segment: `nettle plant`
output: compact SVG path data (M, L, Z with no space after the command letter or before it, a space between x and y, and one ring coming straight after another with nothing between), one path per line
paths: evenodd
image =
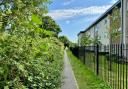
M53 35L56 34L52 32L40 27L42 23L42 17L47 11L47 5L49 2L49 0L19 0L3 0L1 1L0 2L0 89L56 89L60 87L61 81L61 73L63 65L63 60L62 62L63 56L63 46L61 42Z

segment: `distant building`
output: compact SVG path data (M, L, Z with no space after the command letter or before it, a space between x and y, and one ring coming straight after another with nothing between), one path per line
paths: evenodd
M120 0L116 3L110 8L102 15L93 23L87 28L83 31L81 31L78 35L78 45L81 46L82 46L81 44L81 40L83 36L83 35L87 35L89 36L91 40L96 40L94 39L98 38L98 40L101 44L105 45L112 44L119 44L123 43L124 44L128 44L128 21L127 23L128 19L128 0Z

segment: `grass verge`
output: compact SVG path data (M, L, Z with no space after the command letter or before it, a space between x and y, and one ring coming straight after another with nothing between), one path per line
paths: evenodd
M72 66L76 79L79 87L79 89L111 89L107 84L100 79L92 72L84 65L83 64L83 63L74 56L71 51L68 50L67 52Z

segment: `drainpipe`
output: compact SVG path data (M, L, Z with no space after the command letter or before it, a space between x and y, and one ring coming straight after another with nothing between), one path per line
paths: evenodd
M123 25L124 21L124 2L123 1L125 0L121 0L121 27L122 31L121 29L122 32L121 43L125 44L125 35L124 32L125 34L124 27L124 23Z
M127 57L127 51L126 53L127 46L128 41L127 43L128 40L126 35L128 34L126 33L127 31L126 32L127 28L126 25L127 27L126 22L127 24L126 20L127 16L126 18L126 13L127 9L126 11L127 7L127 0L121 0L121 7L122 11L121 9L122 15L121 14L122 22L121 20L122 25L121 23L122 31L122 42L124 45L124 49L126 49L122 52L124 52L124 56Z

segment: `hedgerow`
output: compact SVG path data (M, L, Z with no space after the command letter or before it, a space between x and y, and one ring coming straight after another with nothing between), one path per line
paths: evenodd
M50 37L48 38L39 38L41 37L31 38L30 36L24 37L16 35L11 35L5 32L3 33L1 33L0 38L0 87L1 89L7 87L10 89L24 89L28 88L37 89L54 89L60 87L61 81L61 74L63 63L62 61L63 57L63 48L62 43L59 42L57 38Z
M48 1L50 0L1 0L0 3L0 89L57 89L60 87L61 83L61 75L63 64L63 60L62 62L63 56L63 46L61 42L59 41L57 37L54 37L56 33L50 30L45 29L40 25L43 23L42 18L47 11L45 6L49 3Z

